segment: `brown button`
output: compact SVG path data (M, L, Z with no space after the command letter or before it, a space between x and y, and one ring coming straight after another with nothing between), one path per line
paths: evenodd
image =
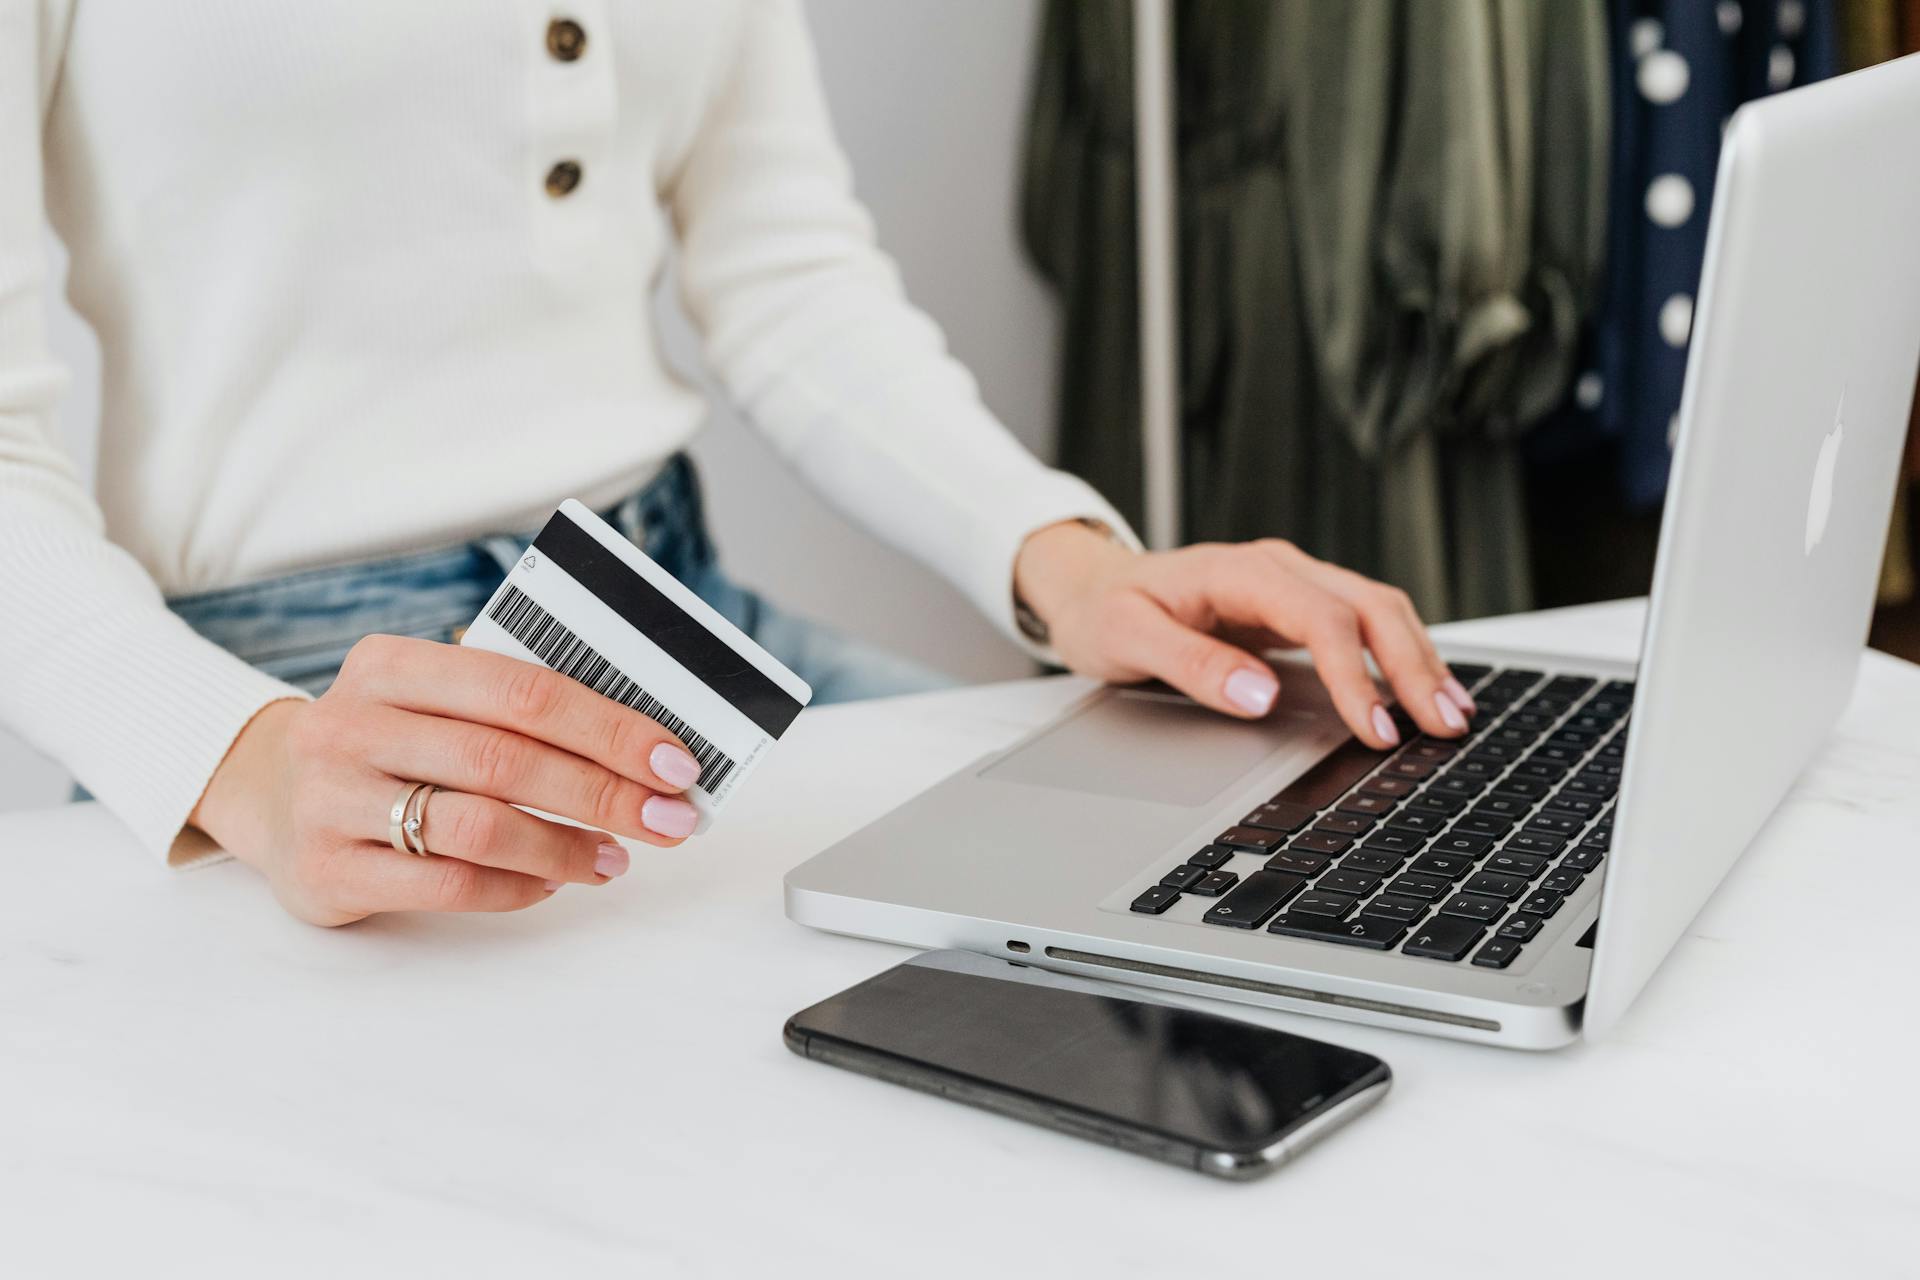
M545 188L550 197L559 198L567 196L579 186L583 176L583 170L579 163L572 160L563 160L554 164L548 172L545 181Z
M562 18L551 21L547 29L546 46L551 56L561 62L573 62L583 56L588 41L583 27L574 20Z

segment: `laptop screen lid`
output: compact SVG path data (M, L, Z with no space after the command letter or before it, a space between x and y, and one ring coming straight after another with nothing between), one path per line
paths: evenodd
M1920 353L1920 55L1743 106L1725 131L1636 694L1583 1025L1595 1037L1615 1026L1815 752L1848 700L1865 642Z

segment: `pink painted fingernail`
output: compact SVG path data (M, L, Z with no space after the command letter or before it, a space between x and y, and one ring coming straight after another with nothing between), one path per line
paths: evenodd
M624 847L617 843L607 842L597 846L594 868L597 874L608 877L616 877L626 872L630 864L630 855Z
M1477 705L1465 688L1456 678L1449 677L1441 686L1442 690L1458 707L1462 712L1470 715L1476 711Z
M685 788L694 784L700 776L701 767L697 759L682 747L672 743L662 742L655 747L650 754L650 764L657 778L673 787Z
M1445 692L1436 692L1434 699L1435 708L1440 718L1447 728L1454 731L1464 731L1466 723L1460 708L1451 701Z
M1271 709L1278 692L1278 680L1271 672L1249 668L1241 668L1232 673L1225 682L1223 690L1226 698L1235 706L1252 715L1264 715Z
M543 881L543 886L546 891L550 893L556 891L562 887L563 882L551 880Z
M676 797L655 796L648 799L642 807L642 820L648 829L658 834L672 838L684 837L692 834L698 822L698 812L690 802Z
M1382 705L1376 705L1371 712L1371 724L1377 735L1389 746L1399 745L1400 734L1390 715Z

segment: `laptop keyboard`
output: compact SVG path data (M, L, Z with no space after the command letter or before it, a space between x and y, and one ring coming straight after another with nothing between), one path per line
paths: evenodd
M1634 683L1453 663L1454 676L1471 690L1478 709L1462 739L1415 737L1387 755L1352 739L1188 858L1130 904L1135 913L1159 915L1186 894L1217 900L1201 917L1206 924L1428 958L1504 970L1607 853ZM1241 854L1265 858L1257 870L1235 871ZM1403 737L1416 733L1410 718L1394 709Z

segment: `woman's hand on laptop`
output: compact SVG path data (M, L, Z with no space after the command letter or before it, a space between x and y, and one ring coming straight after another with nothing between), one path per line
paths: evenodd
M288 701L268 705L243 731L216 772L189 821L265 875L288 911L315 924L336 925L391 910L511 911L543 900L564 883L603 884L628 869L628 853L607 831L659 846L674 846L692 832L697 814L680 794L700 774L697 760L660 724L543 667L481 650L377 635L357 644L327 695L311 703ZM429 854L400 853L388 842L390 809L413 783L435 783L421 835ZM586 830L533 816L521 804L590 825Z
M1076 672L1117 683L1158 677L1206 706L1240 718L1259 718L1273 707L1280 687L1272 667L1248 650L1304 645L1343 720L1363 742L1381 750L1397 744L1399 736L1364 662L1369 651L1405 709L1424 732L1446 738L1463 732L1474 703L1437 654L1406 593L1314 558L1284 540L1196 545L1165 553L1136 553L1078 522L1052 525L1028 537L1015 563L1015 592L1046 625L1055 651Z

